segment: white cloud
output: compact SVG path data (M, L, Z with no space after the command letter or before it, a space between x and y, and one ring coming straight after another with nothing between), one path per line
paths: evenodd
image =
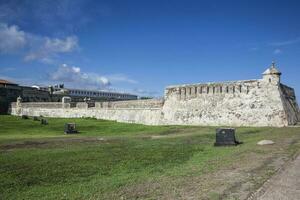
M73 36L68 36L70 37L66 37L65 40L54 38L55 39L47 38L46 39L44 46L45 50L53 52L61 52L63 53L70 52L78 48L78 41L77 37Z
M270 43L271 46L283 46L295 44L300 42L300 37L294 39L283 41Z
M25 61L32 61L37 60L46 63L52 63L55 58L60 54L71 53L79 48L78 42L78 38L75 36L68 36L64 38L55 38L43 37L39 35L33 34L20 30L18 26L14 25L9 26L9 25L0 22L0 53L20 53L21 49Z
M72 70L76 73L80 73L80 68L78 67L72 67Z
M0 71L5 72L14 71L17 69L14 67L5 67L1 69L0 70Z
M105 16L109 16L111 13L111 9L107 6L102 3L92 4L94 5L89 7L90 1L84 0L44 0L40 1L28 0L2 0L0 3L0 21L4 22L13 23L21 25L27 25L29 21L33 21L36 26L43 30L48 31L52 31L54 30L63 34L76 32L81 29L81 30L87 27L90 22L95 20L99 20L99 17Z
M66 64L61 64L53 73L49 74L49 78L51 82L55 81L56 82L60 82L65 83L71 87L78 88L100 89L110 89L112 88L108 88L113 84L120 82L125 82L133 84L138 82L131 79L130 79L125 75L120 74L110 75L100 75L96 73L87 72L83 72L80 67L74 66L69 66Z
M11 53L19 50L25 46L27 42L26 39L26 33L20 30L19 30L18 26L13 25L11 26L6 25L8 24L4 24L0 23L0 53Z
M154 91L148 91L143 89L135 88L134 90L133 88L133 93L135 93L141 96L146 96L153 97L158 95L158 92Z
M27 61L39 60L45 63L51 63L53 58L57 56L57 54L62 53L68 53L78 49L78 38L75 36L71 36L64 38L66 39L51 38L45 37L47 38L39 38L36 36L31 36L32 46L31 44L30 52L25 55L24 60Z
M109 75L107 76L111 82L126 82L134 84L138 83L137 81L129 78L125 75L123 74L115 74L113 75Z
M80 67L72 67L65 64L61 65L61 67L60 65L54 73L50 74L50 80L55 81L60 81L65 83L69 83L70 85L82 87L86 87L101 88L109 86L111 84L109 80L105 77L97 74L91 73L82 73Z
M282 50L280 49L275 49L273 52L273 54L277 54L275 55L280 54L282 53Z

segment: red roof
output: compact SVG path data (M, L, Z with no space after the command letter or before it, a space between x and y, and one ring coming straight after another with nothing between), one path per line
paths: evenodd
M1 79L0 80L0 84L12 84L16 85L16 83L11 82L7 80Z

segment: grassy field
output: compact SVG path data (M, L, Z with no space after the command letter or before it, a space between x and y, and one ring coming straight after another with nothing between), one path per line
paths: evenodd
M227 147L214 147L215 133L215 127L177 126L147 126L92 119L48 119L50 125L40 125L40 122L30 119L26 120L11 116L0 116L0 199L162 199L243 199L256 189L279 168L288 160L297 154L300 146L300 128L237 128L237 138L245 143L239 146ZM76 135L65 135L63 131L65 122L75 122L80 133ZM276 144L267 146L257 146L257 142L263 139L272 139Z

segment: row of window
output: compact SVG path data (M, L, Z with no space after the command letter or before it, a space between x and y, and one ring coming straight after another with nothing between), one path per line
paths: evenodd
M109 97L126 98L135 98L135 96L133 95L122 94L114 93L96 92L94 91L84 91L74 90L70 90L70 94L73 95L82 95L98 97Z

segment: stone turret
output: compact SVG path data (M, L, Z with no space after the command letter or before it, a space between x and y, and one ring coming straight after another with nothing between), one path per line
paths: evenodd
M281 73L277 68L276 70L275 63L276 62L272 62L272 66L269 67L263 74L263 80L267 82L272 84L277 85L280 83L280 79Z

